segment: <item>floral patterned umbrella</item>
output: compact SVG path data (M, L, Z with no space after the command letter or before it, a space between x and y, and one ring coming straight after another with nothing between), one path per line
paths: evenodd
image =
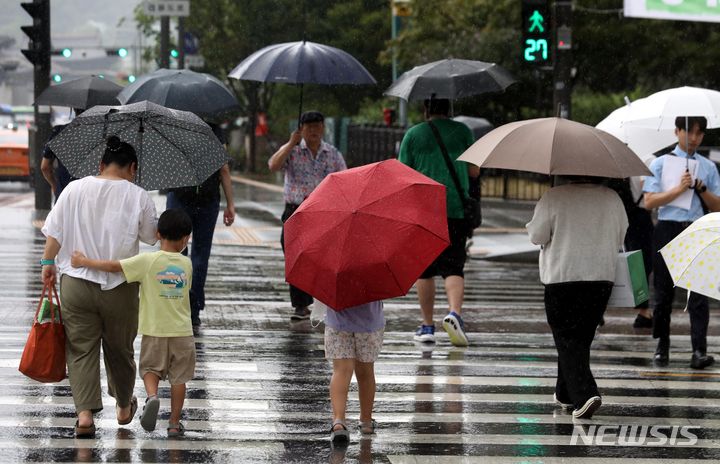
M720 300L720 213L712 213L704 216L692 224L664 247L660 251L676 286L713 298Z
M134 146L138 157L138 168L135 183L147 190L152 190L199 185L227 162L227 153L209 126L193 113L169 109L150 102L145 101L123 106L96 106L86 111L76 118L48 144L50 148L73 176L78 178L99 173L99 165L105 150L105 139L113 134Z

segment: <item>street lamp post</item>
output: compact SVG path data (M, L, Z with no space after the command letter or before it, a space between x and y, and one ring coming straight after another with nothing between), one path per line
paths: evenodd
M412 14L411 5L411 0L391 0L392 4L392 25L391 32L393 40L396 39L403 26L403 22ZM407 127L407 103L404 99L399 99L399 105L398 112L399 122L402 127ZM397 52L393 49L392 60L392 75L393 83L397 78L399 74L397 60Z

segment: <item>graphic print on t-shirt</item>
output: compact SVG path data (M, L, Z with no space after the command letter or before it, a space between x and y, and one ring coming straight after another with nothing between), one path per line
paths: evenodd
M180 267L172 265L169 265L162 271L156 274L156 279L161 286L160 296L167 299L176 299L183 298L183 294L184 290L187 285L187 276L184 270Z

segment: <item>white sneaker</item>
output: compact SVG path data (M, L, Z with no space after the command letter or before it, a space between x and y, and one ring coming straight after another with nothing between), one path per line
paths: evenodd
M447 332L451 342L454 346L463 347L467 347L469 343L466 335L464 331L464 325L461 316L452 310L443 320L443 329Z
M590 419L596 410L601 406L602 402L601 397L597 396L593 396L587 400L581 408L576 409L572 412L573 418L580 419Z

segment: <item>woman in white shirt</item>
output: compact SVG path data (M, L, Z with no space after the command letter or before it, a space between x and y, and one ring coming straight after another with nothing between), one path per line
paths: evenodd
M103 409L100 382L100 348L102 344L108 380L108 393L116 399L116 414L119 425L129 424L137 408L137 401L133 394L136 372L133 344L138 328L138 284L128 284L120 273L110 273L71 267L71 253L77 250L94 259L117 260L137 255L140 240L151 245L156 242L156 208L147 192L133 183L137 167L137 157L133 147L112 135L109 139L100 165L100 175L82 178L68 184L47 218L42 229L46 242L42 260L42 279L45 284L53 284L60 275L61 302L66 335L66 348L69 380L78 418L74 428L76 437L91 437L95 435L94 413Z
M628 223L624 207L616 192L599 184L600 178L570 178L570 183L551 188L537 203L532 220L526 226L532 242L542 246L539 260L540 278L545 287L545 310L558 353L558 373L554 401L578 418L590 418L601 404L601 398L589 364L590 348L596 329L605 311L614 281L617 255L622 246Z

